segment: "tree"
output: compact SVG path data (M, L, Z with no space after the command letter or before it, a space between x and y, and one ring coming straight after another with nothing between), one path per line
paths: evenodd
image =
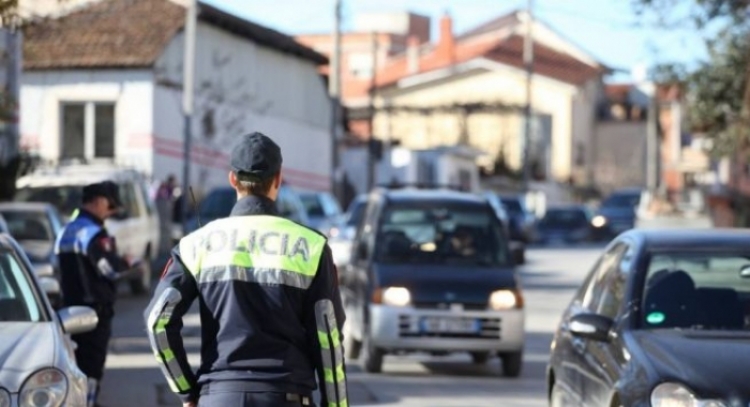
M708 51L708 59L689 70L686 66L675 64L660 65L652 72L654 80L659 83L679 83L684 87L689 110L689 124L691 129L713 139L713 152L715 156L723 156L750 145L750 91L748 84L750 61L750 24L747 20L750 0L693 0L686 14L680 15L676 13L678 3L674 0L632 0L637 14L645 19L650 14L657 16L657 24L668 27L688 24L701 31Z

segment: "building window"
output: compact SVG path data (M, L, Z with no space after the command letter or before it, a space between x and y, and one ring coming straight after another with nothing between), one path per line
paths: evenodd
M61 108L62 121L61 158L65 159L78 158L113 158L115 154L115 103L88 102L84 103L75 102L73 103L62 103Z

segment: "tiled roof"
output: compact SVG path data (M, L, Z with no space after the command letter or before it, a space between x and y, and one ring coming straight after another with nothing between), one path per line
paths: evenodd
M569 55L540 44L535 43L533 49L534 58L533 67L534 73L574 85L581 85L589 80L598 76L604 72L602 68L589 65ZM524 39L517 35L512 35L485 55L488 59L519 68L523 68L523 51Z
M517 35L512 35L506 38L495 41L460 43L456 44L452 59L445 58L435 52L420 56L419 71L415 73L408 73L408 61L405 56L395 60L382 70L378 72L377 87L384 87L392 85L406 77L447 67L479 58L484 58L507 65L523 69L523 38ZM602 74L602 68L591 66L567 54L556 51L548 47L535 42L533 47L534 57L534 73L567 83L579 85Z
M174 36L183 28L185 20L185 8L168 0L103 0L80 10L56 19L44 19L29 24L24 30L23 50L24 54L24 69L31 70L57 69L114 68L135 68L152 66ZM209 5L201 3L199 19L263 45L322 64L327 62L327 58L298 43L288 36L229 14Z

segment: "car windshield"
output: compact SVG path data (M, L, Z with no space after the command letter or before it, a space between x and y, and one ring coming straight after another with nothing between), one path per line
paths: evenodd
M750 326L749 315L747 311L750 304L750 254L706 253L692 251L675 253L654 253L650 255L645 283L642 289L643 311L640 323L641 327L647 329L671 328L718 330L747 330Z
M572 228L580 227L587 224L588 220L584 211L576 209L552 209L547 211L539 223L539 226L543 228L548 228L552 227L557 228Z
M59 212L64 216L70 216L76 208L80 205L82 196L82 186L72 185L66 186L28 187L18 189L14 198L15 201L22 202L46 202L51 204L56 207Z
M0 322L37 322L43 319L42 309L33 291L29 278L29 272L24 269L15 256L9 251L0 249Z
M200 205L200 216L209 219L223 218L229 216L233 208L237 201L237 193L232 189L218 189L210 192L202 201Z
M0 213L5 220L10 234L17 240L30 240L53 241L56 235L52 225L45 212L39 211L3 210Z
M499 222L489 206L447 203L424 203L420 205L409 205L395 204L384 212L377 237L376 260L385 263L457 264L481 266L508 266L507 244L504 240Z
M634 208L639 205L640 198L640 194L612 194L602 202L602 207L615 208Z

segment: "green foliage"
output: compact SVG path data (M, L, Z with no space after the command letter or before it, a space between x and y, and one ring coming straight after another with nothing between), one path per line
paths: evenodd
M750 97L748 90L748 78L750 63L750 25L748 21L750 0L691 0L691 6L686 15L680 16L678 22L690 24L702 32L708 52L708 59L689 69L681 64L666 64L656 67L652 72L652 79L658 83L680 83L685 87L689 113L688 118L690 129L713 139L713 155L724 156L740 148L750 146L750 115L747 108ZM685 1L669 0L632 0L638 14L645 17L648 12L657 15L657 23L666 26L674 22L678 5L685 6Z

